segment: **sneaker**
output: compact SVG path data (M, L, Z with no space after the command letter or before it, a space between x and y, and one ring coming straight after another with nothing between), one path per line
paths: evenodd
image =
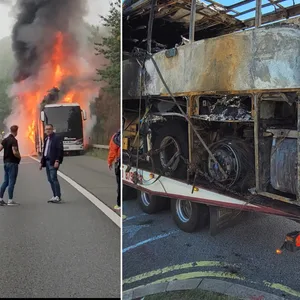
M57 198L53 196L53 197L48 200L49 201L53 201Z
M61 198L57 196L56 196L53 201L54 202L60 202L61 200Z
M0 206L4 206L8 204L3 200L0 200Z
M120 206L116 205L114 207L115 210L119 211L121 208Z
M12 200L8 200L8 201L7 205L11 206L15 206L20 204Z

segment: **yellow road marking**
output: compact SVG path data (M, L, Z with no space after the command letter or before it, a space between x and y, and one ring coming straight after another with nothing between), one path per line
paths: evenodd
M300 299L300 292L292 289L288 287L281 284L276 283L272 283L265 281L264 280L264 284L268 287L274 289L276 289L291 295L297 297L299 297Z
M152 277L156 275L160 275L166 273L178 270L200 267L212 267L217 266L221 267L230 265L223 262L215 261L199 261L195 262L187 263L179 265L175 265L161 269L159 269L145 273L123 280L123 284L127 284L142 280L148 278Z
M185 269L200 267L215 267L234 266L234 264L230 264L218 261L199 261L195 262L187 263L179 265L175 265L140 274L127 279L123 280L123 284L128 284L143 280L157 275L161 275L170 272ZM212 277L222 279L234 279L242 281L246 280L245 278L232 273L216 271L200 271L198 272L192 272L184 273L161 279L160 279L150 284L154 284L173 281L176 280L184 280L198 278L208 277ZM279 290L287 294L300 298L300 291L294 290L287 286L280 284L263 281L264 285L272 289ZM257 282L249 281L249 283L257 284Z
M227 279L232 279L245 280L245 278L243 277L241 277L231 273L222 272L206 271L203 272L192 272L180 274L170 277L161 279L154 282L152 283L155 284L160 283L173 281L176 280L184 280L197 278L208 277L222 278L222 279L226 278Z

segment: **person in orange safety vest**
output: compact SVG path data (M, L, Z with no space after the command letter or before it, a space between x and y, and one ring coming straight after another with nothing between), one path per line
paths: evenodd
M121 206L120 201L120 192L121 176L121 172L120 167L121 169L120 157L120 153L121 149L120 145L121 141L121 132L120 130L114 134L111 139L109 144L109 148L108 159L107 158L109 170L112 170L114 164L115 173L117 182L117 205L113 208L116 210L120 210ZM125 121L123 117L123 126Z

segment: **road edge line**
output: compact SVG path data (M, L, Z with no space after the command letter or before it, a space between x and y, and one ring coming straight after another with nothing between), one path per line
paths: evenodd
M82 186L65 174L58 170L57 174L67 182L80 193L91 202L100 210L112 221L120 228L121 228L121 217L105 204L98 198ZM35 161L40 162L38 159L32 156L28 156Z

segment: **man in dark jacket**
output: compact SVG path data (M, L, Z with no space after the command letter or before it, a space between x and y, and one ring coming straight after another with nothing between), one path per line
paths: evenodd
M47 177L51 187L53 193L53 197L48 202L57 202L61 201L61 191L60 186L57 175L57 172L61 163L63 162L63 145L62 141L53 131L53 124L47 124L45 128L46 136L44 143L44 147L43 154L41 159L40 168L41 171L44 166L46 169Z
M18 131L18 125L13 125L10 129L11 132L9 136L4 139L3 140L0 145L0 151L4 150L4 154L3 158L4 164L4 181L0 189L0 206L6 205L6 203L3 199L4 194L8 186L8 193L9 199L7 205L15 205L19 204L15 202L13 200L14 189L18 174L19 164L21 160L21 156L19 151L18 142L16 138Z

